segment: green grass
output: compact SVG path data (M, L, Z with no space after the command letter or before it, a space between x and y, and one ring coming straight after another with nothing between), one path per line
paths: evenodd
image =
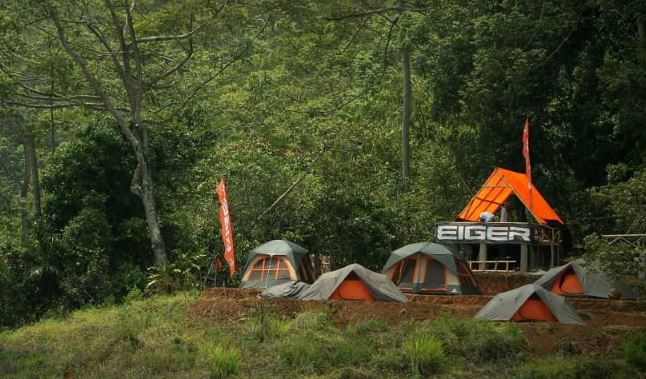
M416 335L405 341L403 346L406 353L410 358L411 362L411 367L414 374L421 376L427 376L441 372L447 361L441 341L431 336L425 335Z
M520 367L513 377L520 379L550 379L554 378L565 379L631 379L641 377L639 373L623 361L611 359L601 359L589 357L547 357L549 358L539 359L525 364Z
M184 293L176 295L135 300L123 305L76 311L63 318L49 319L15 330L0 333L0 378L59 378L70 368L78 378L202 378L255 377L368 378L435 377L460 378L469 376L534 378L567 377L585 378L600 374L618 378L630 376L638 379L643 355L643 342L639 336L625 342L619 354L591 359L577 355L533 359L525 344L521 331L514 324L490 323L446 316L434 321L411 322L393 326L381 320L374 319L340 328L331 322L331 310L304 311L290 320L260 308L252 317L240 322L219 322L188 317L187 310L196 300L196 294Z
M646 371L646 332L643 331L629 335L622 343L620 349L620 355L630 363L641 370Z
M203 353L206 364L212 377L217 379L230 377L238 372L241 364L241 356L239 351L234 348L227 348L211 343L207 343L200 349Z

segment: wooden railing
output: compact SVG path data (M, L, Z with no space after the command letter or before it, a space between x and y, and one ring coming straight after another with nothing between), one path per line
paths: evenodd
M473 261L468 261L470 267L472 271L479 272L511 272L515 271L515 266L518 262L514 260L491 260L481 261L475 260ZM511 269L510 270L510 265L513 265Z
M614 234L612 235L601 235L601 237L607 240L610 245L621 244L625 244L629 245L638 249L646 247L646 234Z

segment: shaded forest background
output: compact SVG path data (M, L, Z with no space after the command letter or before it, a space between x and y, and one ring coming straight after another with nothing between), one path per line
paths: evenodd
M567 224L575 243L602 249L594 234L644 232L646 205L646 5L641 1L423 1L349 0L329 2L268 0L246 1L188 0L178 1L4 1L0 8L0 325L11 326L90 304L117 302L140 293L153 278L158 289L167 290L192 285L204 274L214 253L222 250L214 189L221 176L226 178L239 263L251 248L270 239L285 238L335 258L338 263L356 262L378 269L392 250L406 243L431 239L434 221L453 219L496 166L522 171L521 138L523 121L527 115L532 126L530 140L534 182ZM402 175L402 90L407 65L411 83L410 175ZM302 180L277 206L265 210L297 180Z

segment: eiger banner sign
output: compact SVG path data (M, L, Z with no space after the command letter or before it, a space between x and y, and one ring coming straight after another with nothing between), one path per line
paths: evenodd
M530 244L536 242L536 234L531 226L524 226L513 223L453 223L447 222L437 224L436 240L440 242L469 243L503 243Z

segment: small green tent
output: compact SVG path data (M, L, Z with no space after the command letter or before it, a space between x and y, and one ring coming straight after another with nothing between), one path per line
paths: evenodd
M314 281L314 271L306 249L292 242L284 240L272 240L257 247L250 252L247 261L243 274L240 288L268 288L283 283L291 281L300 281L311 283Z
M392 252L382 271L399 287L401 291L422 294L479 294L480 292L474 277L466 261L461 259L447 245L427 242L420 242L407 245Z

